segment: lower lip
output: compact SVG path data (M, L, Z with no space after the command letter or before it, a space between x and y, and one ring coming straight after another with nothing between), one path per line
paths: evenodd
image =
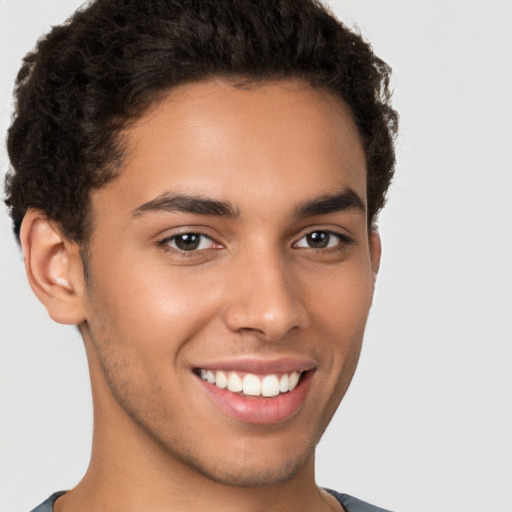
M307 395L313 371L307 371L302 377L295 389L289 392L271 398L261 397L245 396L234 393L226 389L221 389L205 380L197 377L208 395L219 408L227 415L246 423L259 424L270 424L283 421L293 416L299 411L303 404Z

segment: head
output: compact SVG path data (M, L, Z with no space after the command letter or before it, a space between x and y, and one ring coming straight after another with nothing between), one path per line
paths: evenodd
M255 486L286 481L309 465L315 446L346 391L356 366L380 257L380 242L373 228L393 173L396 115L389 104L388 67L373 54L368 44L333 18L320 4L309 0L175 1L97 0L39 41L36 51L28 55L18 76L16 113L7 139L12 166L5 188L16 234L22 238L31 285L56 321L79 324L89 359L97 419L105 437L118 432L121 426L141 454L159 445L162 461L230 485ZM246 397L265 391L269 398Z

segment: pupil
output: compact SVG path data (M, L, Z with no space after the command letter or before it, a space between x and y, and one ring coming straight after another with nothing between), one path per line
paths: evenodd
M324 248L328 246L329 240L329 234L324 232L314 232L306 236L307 240L310 247L315 248Z
M196 249L199 245L200 239L200 235L194 234L183 234L185 235L180 235L176 237L175 242L177 247L182 250L188 251Z

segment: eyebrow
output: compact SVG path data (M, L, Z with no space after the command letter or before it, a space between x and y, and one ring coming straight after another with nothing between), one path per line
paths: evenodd
M366 208L363 201L356 192L354 192L351 188L347 188L341 192L331 195L325 195L318 197L298 206L294 212L294 216L298 218L305 218L320 215L324 215L337 212L349 210L355 210L366 214Z
M235 218L239 216L239 211L228 202L209 199L198 196L192 196L184 194L173 194L166 192L156 198L148 202L143 204L132 211L132 218L139 217L148 212L181 212L201 215L222 217Z
M181 212L207 216L224 217L232 219L239 217L240 211L227 201L223 201L205 198L200 196L194 196L183 194L173 194L169 192L165 192L154 199L143 204L132 211L131 218L137 218L148 212ZM348 188L340 193L329 195L323 195L301 204L294 209L293 216L300 219L319 215L323 215L348 210L358 210L366 213L365 205L361 199L352 189Z

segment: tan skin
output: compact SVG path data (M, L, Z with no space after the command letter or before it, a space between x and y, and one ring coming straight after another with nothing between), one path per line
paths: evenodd
M356 367L380 258L379 235L368 230L366 214L366 170L363 149L349 108L335 96L295 81L269 82L250 87L236 87L219 79L176 88L125 132L126 160L118 178L92 194L93 231L89 242L89 282L85 282L78 247L39 211L30 210L22 225L22 239L29 282L55 321L80 325L90 368L95 415L92 459L86 475L76 487L56 502L55 512L135 511L282 512L341 510L340 505L315 486L314 449L346 391ZM264 363L285 358L314 363L306 396L296 411L284 420L259 425L230 417L209 398L196 369L219 361L256 360ZM230 206L230 214L197 212L197 199L221 202ZM162 197L191 197L192 211L178 211ZM335 195L338 207L306 208ZM196 244L183 245L194 233ZM339 200L357 196L361 203Z

